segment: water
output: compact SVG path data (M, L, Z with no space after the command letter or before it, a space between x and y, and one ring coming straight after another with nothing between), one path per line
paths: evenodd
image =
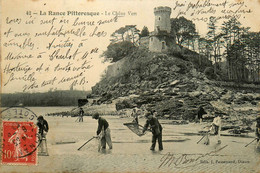
M49 113L63 112L70 111L75 108L77 107L26 107L29 109L34 112L37 116L42 115L43 115L43 116L48 114Z
M43 116L48 114L49 113L63 112L70 111L75 108L77 107L69 106L71 107L24 107L29 109L33 112L38 116L42 115ZM8 108L9 107L2 107L1 109L2 111Z

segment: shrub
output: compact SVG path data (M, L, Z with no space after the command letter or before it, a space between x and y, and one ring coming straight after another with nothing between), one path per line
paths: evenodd
M204 73L208 79L216 79L217 77L215 73L214 74L214 70L213 67L207 67L204 71Z
M110 43L105 52L104 50L103 56L104 56L106 60L111 60L111 62L116 62L130 54L136 49L135 45L132 42L128 41L124 41L122 42L114 43Z

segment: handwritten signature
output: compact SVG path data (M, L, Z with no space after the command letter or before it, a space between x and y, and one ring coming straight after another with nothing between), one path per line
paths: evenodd
M227 147L229 145L225 145L225 146L220 148L217 150L212 151L204 154L199 154L199 156L190 154L174 154L169 152L163 156L160 160L161 163L160 164L158 168L164 167L167 166L169 167L172 166L176 168L182 168L194 166L194 165L199 164L200 159L202 159L206 157L207 156L213 156L220 151Z

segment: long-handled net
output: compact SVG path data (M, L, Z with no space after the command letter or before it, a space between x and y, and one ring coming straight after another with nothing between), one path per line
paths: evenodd
M146 133L141 132L143 131L143 126L140 125L135 122L130 122L132 123L124 123L124 125L128 127L132 132L139 136L142 136Z

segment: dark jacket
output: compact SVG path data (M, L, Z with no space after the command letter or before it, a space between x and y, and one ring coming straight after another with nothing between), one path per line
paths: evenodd
M105 130L108 128L109 124L108 123L104 118L100 117L98 119L98 124L97 135L99 135L103 127L104 127L104 131Z
M207 114L203 108L201 106L198 111L198 117L199 119L202 118L203 115L206 114Z
M79 114L81 117L82 115L83 117L84 113L83 109L80 109Z
M150 121L149 119L147 120L145 125L144 126L143 132L147 130L149 125L150 125L151 129L152 129L152 133L155 135L159 135L162 131L162 127L157 118L153 117L152 118Z
M43 123L38 122L37 125L39 128L39 133L42 135L44 131L47 132L48 132L49 129L48 124L46 120L43 120Z
M255 131L257 138L260 138L260 124L257 123L256 126L256 133Z

